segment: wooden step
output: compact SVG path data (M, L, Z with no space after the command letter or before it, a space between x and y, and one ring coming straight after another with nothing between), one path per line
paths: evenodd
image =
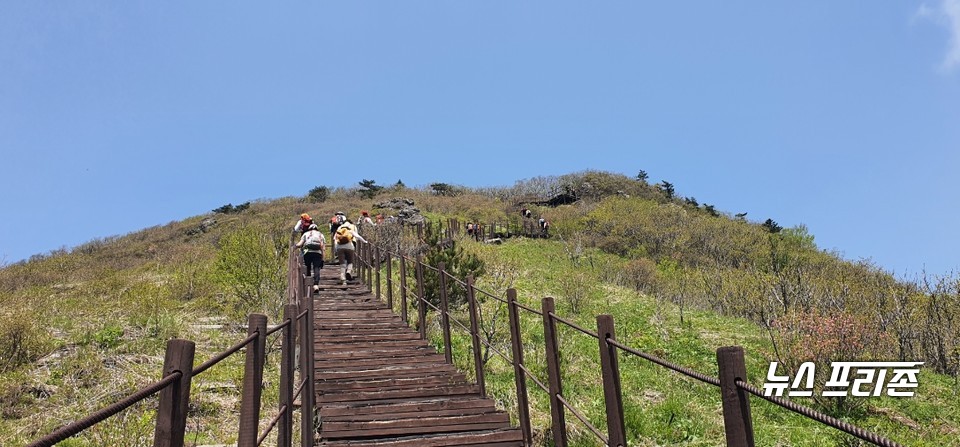
M313 295L315 312L314 333L316 390L320 426L318 446L391 446L395 447L484 446L523 446L521 431L510 426L509 416L496 408L492 400L479 395L479 388L458 371L384 304L370 294L369 287L357 284L339 285L339 270L329 265L320 274L320 290Z

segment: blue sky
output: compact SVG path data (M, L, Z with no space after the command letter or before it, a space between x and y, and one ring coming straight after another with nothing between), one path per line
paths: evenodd
M419 185L440 181L474 186L509 185L522 178L598 168L633 175L640 169L675 184L678 192L758 222L770 217L787 227L806 223L822 248L836 249L849 259L870 258L894 273L945 273L960 267L956 199L960 182L960 0L861 3L851 2L574 2L554 1L257 2L11 1L0 6L0 251L0 260L11 262L53 249L201 214L226 203L303 194L315 185L354 185L362 178ZM339 157L353 158L349 170L332 167Z

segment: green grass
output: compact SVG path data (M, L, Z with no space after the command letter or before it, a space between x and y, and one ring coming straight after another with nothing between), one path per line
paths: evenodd
M468 250L479 255L494 272L511 271L520 302L539 310L543 296L555 297L558 314L588 329L596 330L596 314L610 314L615 318L617 339L632 347L708 375L717 376L716 348L738 344L745 349L749 377L754 386L763 384L773 348L764 330L749 321L685 308L683 325L680 321L678 307L603 281L625 263L619 257L587 249L577 262L571 260L563 243L555 241L516 239L499 246L463 242ZM630 445L717 446L725 441L718 389L624 352L620 354L620 368L627 431ZM958 387L952 378L923 370L915 398L870 398L865 413L844 420L909 446L940 446L959 445L960 409L957 398ZM564 396L599 429L606 433L597 340L560 324L559 339ZM754 397L751 403L757 446L831 446L868 445L843 433ZM525 364L543 383L547 382L541 317L524 312L521 318ZM487 390L516 419L516 401L513 370L509 363L495 356L485 367ZM546 393L527 380L536 445L549 445L550 412ZM472 377L471 339L458 328L453 329L454 361ZM586 446L598 445L597 439L568 411L566 418L571 445ZM509 332L505 318L500 321L494 344L509 356ZM435 346L443 346L436 319L431 316L430 334ZM478 288L495 292L494 274L478 280ZM492 299L483 299L482 308L489 314L497 304ZM463 308L457 319L465 324L470 320Z
M69 421L86 415L159 378L166 340L177 336L197 342L197 364L244 338L242 315L247 314L214 265L222 235L242 225L255 225L264 232L286 231L301 211L324 217L337 209L371 208L347 196L320 204L304 204L293 198L253 204L248 212L218 217L219 225L209 232L188 237L185 230L196 227L204 215L116 238L93 242L76 250L0 270L0 348L10 347L10 334L28 334L16 345L23 360L0 362L0 445L22 445ZM513 239L498 247L463 241L464 246L486 261L488 273L478 280L478 287L494 293L513 283L523 304L539 309L542 296L554 296L559 314L589 329L596 328L595 315L609 312L615 319L618 339L636 348L709 375L716 375L715 350L722 345L744 346L751 383L762 384L772 349L766 333L749 321L684 308L682 326L678 307L617 285L627 262L622 258L587 248L573 261L574 245L557 241ZM718 390L624 353L619 358L629 445L717 446L724 442ZM909 446L960 446L960 389L954 379L923 370L916 398L871 398L866 411L847 420ZM194 380L188 426L188 444L219 444L235 442L243 357L234 355ZM565 396L599 429L606 431L596 340L562 326L559 333ZM837 431L757 399L751 399L756 437L760 446L850 446L859 444ZM157 402L153 397L62 445L148 445ZM440 222L445 215L489 223L515 212L498 200L474 196L453 198L411 193L425 213ZM517 419L512 365L494 355L485 368L488 392ZM526 312L521 316L525 363L535 376L546 382L542 319ZM550 415L547 394L527 380L536 445L549 445ZM454 362L472 377L471 338L454 328ZM276 355L269 356L263 418L276 408ZM572 445L591 446L599 444L571 413L566 416ZM505 312L501 311L491 343L509 356L510 346ZM210 317L223 317L224 330L198 329ZM496 312L497 301L481 297L481 307L488 318ZM442 344L433 315L429 333L434 345ZM457 320L469 324L465 309L456 309Z

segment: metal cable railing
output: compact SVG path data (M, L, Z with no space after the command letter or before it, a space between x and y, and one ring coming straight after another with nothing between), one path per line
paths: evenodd
M518 302L512 289L507 292L513 294L512 298L505 300L454 276L441 267L436 267L402 254L393 254L388 251L387 257L395 256L403 262L407 261L416 262L417 280L421 271L432 271L440 274L442 282L449 279L467 290L472 300L475 293L508 305L510 311L511 338L515 355L511 358L485 339L474 340L474 348L483 345L500 358L514 366L517 385L521 424L526 442L530 442L529 416L525 407L526 397L525 381L530 380L539 388L551 396L551 410L554 414L554 425L557 420L555 402L559 407L562 422L562 412L568 410L584 424L590 432L604 443L621 446L626 445L616 352L622 351L639 357L663 367L699 381L723 388L722 380L728 380L727 384L817 421L883 447L892 447L901 445L863 429L783 399L764 396L762 391L739 379L732 385L732 379L724 379L725 363L719 362L721 351L728 348L718 349L718 359L721 369L721 378L712 377L632 348L616 340L613 336L613 321L611 316L598 316L598 330L594 331L583 327L572 321L556 315L552 298L545 298L543 312ZM549 386L539 380L515 354L522 353L522 344L519 340L519 329L513 326L519 325L519 309L543 317L544 313L549 317L544 321L558 322L600 341L604 394L607 406L608 436L596 427L562 395L559 375L557 338L553 338L552 346L547 346ZM449 320L475 337L479 335L436 305L429 302L422 293L422 284L418 285L420 290L401 283L398 289L405 294L413 293L413 302L418 308L424 308L419 302L439 313L446 320L442 324L449 325ZM566 445L565 426L553 427L555 443ZM545 328L545 336L557 337L550 322L551 329ZM745 425L750 428L749 440L753 437L748 411ZM446 290L441 290L442 305L446 307ZM471 307L471 325L475 325L473 313L477 311ZM443 327L445 338L449 338L449 327ZM727 404L726 399L724 403L725 425L726 421ZM555 437L558 431L565 432L561 437ZM450 348L449 341L445 340L446 349ZM376 284L379 291L379 270ZM421 309L420 319L426 317ZM739 404L749 406L748 402L743 401ZM378 261L373 268L381 267ZM421 335L424 326L421 320ZM370 267L372 262L364 261Z
M558 394L556 396L563 406L578 418L598 439L602 441L604 445L610 444L608 438L598 429L587 420L585 416L573 407L563 396Z
M720 380L714 377L708 376L688 368L680 366L651 355L642 352L622 344L616 340L608 338L606 342L624 351L645 359L666 368L703 382L711 384L720 387Z
M542 390L548 394L550 393L549 388L545 385L531 372L527 369L525 365L521 364L519 366L525 375L531 380Z
M241 349L251 342L259 337L259 333L255 332L222 353L216 355L199 366L193 369L193 375L195 376L200 374Z
M246 382L252 369L259 370L257 377L262 377L267 336L284 330L284 337L278 336L275 341L285 338L282 348L284 364L281 368L281 384L289 384L288 394L299 396L306 390L312 390L313 370L306 365L312 365L312 331L302 339L302 347L310 354L302 356L305 360L301 364L301 381L294 395L292 386L294 365L292 340L295 321L299 322L311 313L309 307L293 318L287 316L281 324L267 329L265 315L252 314L246 338L195 367L192 366L195 347L193 341L174 339L168 341L163 378L85 417L56 429L49 434L31 443L29 447L50 446L76 435L98 423L161 391L155 434L155 445L182 444L187 414L180 410L188 405L190 382L193 377L201 374L257 340L254 351L248 348L244 377ZM302 263L294 246L295 235L291 234L289 249L287 284L284 296L289 301L284 314L292 315L297 307L306 301L302 296L303 279L301 275ZM259 386L245 388L242 402L239 444L247 445L243 439L251 433L256 437L256 416L250 417L243 412L252 409L259 415L260 399ZM286 419L278 442L285 445L291 441L291 401L281 405L280 412L270 423L270 427L257 441L258 446L281 420ZM302 422L304 445L313 445L313 403L312 398L302 408ZM177 388L167 388L178 381L182 381ZM247 388L257 391L248 394ZM311 321L305 327L312 328Z
M488 297L500 302L504 304L508 304L508 301L504 299L487 292L481 289L475 287L476 292L477 292Z
M120 412L138 402L162 390L180 379L184 373L176 371L143 388L119 401L76 421L60 428L49 434L27 445L27 447L50 447L75 435Z
M291 320L287 319L282 323L273 327L268 329L264 335L269 336L291 325L292 324Z
M588 330L570 321L558 316L554 313L550 312L550 317L557 321L566 325L567 326L596 339L600 338L596 332Z
M764 395L763 391L746 382L737 379L736 383L737 387L755 396L784 408L861 439L882 447L903 447L901 444L861 428L824 414L805 406L774 396L768 396Z
M514 302L515 305L519 308L527 311L534 314L542 317L543 316L542 312L522 304L522 303L518 302Z
M279 421L284 415L284 413L287 409L287 405L282 405L279 410L277 415L272 419L267 428L260 436L257 441L257 446L261 446L266 438L276 426Z

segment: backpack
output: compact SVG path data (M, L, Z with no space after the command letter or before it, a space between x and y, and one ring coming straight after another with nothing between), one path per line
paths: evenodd
M353 233L349 227L345 226L341 226L336 233L336 239L337 243L341 245L345 245L351 243L354 237Z
M313 231L307 232L307 237L304 246L307 250L322 250L324 247L324 242L322 238L322 234L318 231Z

